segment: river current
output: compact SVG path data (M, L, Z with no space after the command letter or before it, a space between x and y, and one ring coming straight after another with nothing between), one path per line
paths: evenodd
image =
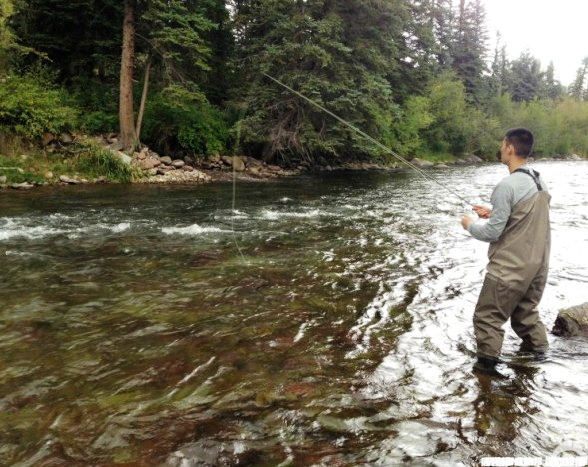
M346 172L261 182L237 182L234 209L230 182L195 186L86 186L42 188L28 192L0 191L0 465L356 465L475 466L489 457L547 458L563 454L588 456L588 341L579 338L563 339L549 334L550 348L545 361L535 361L517 351L520 341L508 325L502 353L511 377L503 379L473 373L475 345L471 318L485 272L487 245L471 238L460 226L461 215L469 210L456 196L414 173ZM539 162L534 165L550 186L553 245L549 281L539 308L546 327L551 329L559 309L588 301L588 162ZM441 182L472 202L488 201L493 186L508 173L504 166L492 164L476 167L456 167L431 173Z

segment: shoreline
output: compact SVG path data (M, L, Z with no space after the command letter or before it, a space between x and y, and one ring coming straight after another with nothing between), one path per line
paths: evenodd
M172 160L168 157L161 157L145 148L140 152L130 156L118 151L112 151L120 160L136 169L142 175L128 184L201 184L238 181L243 182L254 182L267 181L296 176L345 171L377 171L400 172L411 169L403 164L393 163L388 164L368 162L345 162L338 165L300 165L295 168L287 168L266 163L257 159L244 156L220 156L202 163L191 160ZM55 177L49 173L44 182L7 183L0 178L0 190L27 190L39 187L54 186L108 184L122 184L102 176L89 181L81 176L62 175ZM468 166L494 163L482 159L473 155L448 162L432 162L424 159L414 158L408 162L420 169L431 170L440 170L458 166ZM586 158L574 154L566 156L556 156L530 160L531 162L552 161L586 161Z

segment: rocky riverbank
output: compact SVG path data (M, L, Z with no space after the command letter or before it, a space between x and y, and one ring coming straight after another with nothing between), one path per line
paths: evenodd
M110 152L120 163L130 167L134 172L133 183L203 183L215 181L246 180L264 180L290 176L308 172L327 172L339 170L383 170L394 171L406 169L403 163L382 164L366 162L343 162L331 166L325 161L319 164L303 163L295 167L283 168L252 157L215 155L202 160L189 156L179 159L173 159L168 156L161 156L145 146L132 154L121 152L116 136L91 139L91 142L98 147ZM0 188L29 189L39 186L60 184L67 185L111 182L105 175L90 179L77 174L65 173L55 174L51 171L46 171L35 180L28 180L17 183L8 183L8 177L0 172ZM457 158L450 162L436 163L418 158L410 160L411 164L422 169L443 169L453 165L475 165L484 163L484 160L474 155L461 158ZM44 141L45 151L52 153L60 151L67 153L70 147L81 142L66 135L66 137L48 138ZM38 173L34 166L34 159L27 156L20 156L26 167L3 167L4 170L15 170L23 174L28 171L26 165L31 164L30 171ZM561 159L576 160L584 160L579 156L574 154L570 156L556 156L545 160Z

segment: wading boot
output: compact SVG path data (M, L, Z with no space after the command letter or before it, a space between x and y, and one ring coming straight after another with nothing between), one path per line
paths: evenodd
M498 364L502 363L499 359L486 357L478 356L477 360L473 368L475 372L496 376L504 378L508 378L508 375L505 374L497 368Z

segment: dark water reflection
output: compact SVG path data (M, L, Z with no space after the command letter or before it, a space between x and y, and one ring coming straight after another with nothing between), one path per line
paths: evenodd
M187 465L477 465L484 456L547 457L563 449L586 453L587 342L550 337L548 361L536 362L517 352L518 340L509 329L503 350L513 377L503 381L472 374L474 343L471 319L485 264L486 246L463 233L458 221L465 208L433 184L410 174L372 173L341 174L237 185L236 212L232 211L232 186L228 183L195 187L81 187L0 193L0 464L38 465L99 464ZM549 328L560 308L587 301L586 230L588 223L587 163L537 163L552 189L553 244L551 276L541 308ZM473 201L487 200L493 185L506 174L504 166L494 165L438 172L443 182Z

